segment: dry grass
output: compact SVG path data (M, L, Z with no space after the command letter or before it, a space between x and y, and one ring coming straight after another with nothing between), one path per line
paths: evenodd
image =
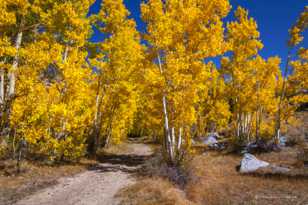
M144 141L143 139L137 140L128 139L128 141L127 142L123 142L119 144L113 144L109 146L106 148L102 148L97 151L97 156L108 155L127 155L136 152L135 144L147 144L153 151L157 149L158 145L156 144L149 144L145 142Z
M127 153L131 152L131 148L128 143L122 143L120 144L114 145L110 145L110 146L106 148L102 148L97 151L97 154L98 156L108 154L120 154Z
M193 205L194 203L187 200L184 192L172 184L167 180L160 178L148 178L150 179L145 179L121 191L118 195L122 200L121 205Z
M56 184L56 180L61 177L70 176L81 172L87 169L88 167L94 165L95 161L83 159L77 164L71 164L52 166L42 165L34 162L28 161L22 161L22 173L17 175L15 171L16 170L14 161L1 161L0 164L3 164L2 169L0 169L0 205L6 205L11 204L20 199L38 190L46 187L52 185Z
M185 204L205 204L214 205L237 204L283 205L288 204L292 205L295 204L304 205L308 204L308 179L301 177L272 176L246 175L241 174L236 171L236 166L239 164L242 157L237 155L225 155L215 152L208 152L202 155L197 155L188 160L185 169L185 183L183 187L175 184L171 182L178 173L170 172L162 162L161 156L157 155L147 163L141 179L138 183L123 190L119 195L122 199L122 205L128 205ZM267 153L256 155L260 159L265 160L273 164L291 168L296 168L298 147L284 148L280 153Z
M305 143L305 140L308 140L308 111L304 111L306 112L300 112L296 113L294 123L292 124L286 124L284 125L285 129L283 135L284 133L287 137L287 143L290 145L300 145Z
M128 187L121 191L118 195L121 199L121 205L192 205L196 204L187 199L185 192L181 188L184 184L185 176L182 169L168 167L164 161L160 151L158 151L156 153L156 154L147 160L143 166L141 170L140 169L137 176L139 180L137 183ZM160 149L156 147L157 150L159 150Z
M278 177L262 177L258 176L242 175L237 172L235 168L239 163L241 159L241 156L229 155L219 155L215 153L208 153L205 155L201 155L194 158L188 165L189 177L185 190L189 199L199 204L211 204L215 205L226 204L265 204L269 205L292 204L308 204L308 180L306 179ZM290 149L279 153L272 153L262 154L256 157L267 161L285 166L292 166L296 161L296 151Z

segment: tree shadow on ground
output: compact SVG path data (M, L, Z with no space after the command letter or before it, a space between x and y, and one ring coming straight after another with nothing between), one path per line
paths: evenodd
M97 159L98 163L89 167L88 169L93 171L104 172L115 172L120 171L130 173L138 174L143 168L143 166L147 160L151 159L154 155L145 156L128 154L130 155L117 155L110 154L106 155L98 156Z

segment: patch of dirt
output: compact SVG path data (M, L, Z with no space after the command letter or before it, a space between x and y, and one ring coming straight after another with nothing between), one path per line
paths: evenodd
M77 175L73 177L65 178L58 180L58 184L38 192L33 195L22 200L16 203L16 205L43 205L41 204L48 205L83 205L81 204L94 205L98 204L103 205L107 205L118 204L117 200L113 197L121 188L134 183L134 179L127 176L127 174L121 171L112 171L108 172L97 170L95 171L87 171L83 173Z
M42 165L34 162L28 161L22 161L22 173L16 175L15 161L9 161L1 162L6 165L0 172L0 205L7 205L12 204L17 201L41 189L57 184L57 178L71 176L86 170L95 163L95 161L83 159L80 163L72 165L67 164L67 165L52 166Z

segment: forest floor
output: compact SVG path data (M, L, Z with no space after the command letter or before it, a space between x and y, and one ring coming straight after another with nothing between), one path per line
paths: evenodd
M262 204L275 205L308 205L308 177L244 175L237 172L236 167L240 163L242 156L234 154L225 154L213 151L209 151L188 156L180 172L168 168L164 163L160 152L153 151L158 148L141 139L140 141L131 141L118 146L113 146L98 153L97 160L83 159L80 163L73 165L66 164L55 166L38 165L32 162L23 162L24 172L15 176L2 170L0 165L0 205L80 205L173 205L200 205L204 204L215 205L227 204L242 205ZM257 158L280 166L294 168L299 167L297 156L301 147L296 145L292 147L285 147L279 152L273 152L256 154ZM308 112L304 112L299 118L304 124L300 128L289 129L293 132L299 132L307 136L308 132Z
M213 151L209 151L202 154L195 155L186 161L184 171L185 182L182 186L169 179L171 175L174 179L174 173L169 172L169 176L166 177L159 159L155 162L152 158L152 174L139 179L138 182L122 190L119 194L122 200L121 205L186 205L201 205L205 204L214 205L222 205L226 204L235 205L308 205L308 177L295 177L279 175L253 175L241 174L236 171L236 166L240 164L242 156L233 154L223 154ZM274 152L258 154L255 156L258 158L276 165L287 167L297 167L297 157L298 147L286 147L280 152Z
M81 165L68 165L60 166L56 168L50 167L48 169L49 174L45 173L48 170L42 167L38 170L34 170L33 176L30 180L28 174L22 174L19 176L0 176L0 204L7 205L7 204L26 205L86 205L114 205L119 204L119 200L114 195L121 189L136 182L136 178L134 176L142 166L145 160L152 155L152 150L150 146L143 144L129 143L121 146L121 148L112 148L97 158L98 162L91 161Z
M154 147L148 144L126 143L120 146L116 146L104 151L98 155L97 161L84 161L79 165L64 165L53 167L42 167L30 170L17 176L0 176L0 205L7 205L11 204L20 205L94 205L98 204L103 205L194 205L209 204L213 205L228 204L257 204L280 205L289 204L308 205L308 178L298 177L243 175L238 173L235 168L241 160L241 156L230 154L225 155L217 152L207 152L191 156L186 162L183 171L180 175L172 170L167 170L159 153L152 155ZM260 159L276 164L289 167L296 166L296 158L299 146L285 148L280 152L266 153L255 155ZM179 185L169 178L181 177L183 173L185 183Z

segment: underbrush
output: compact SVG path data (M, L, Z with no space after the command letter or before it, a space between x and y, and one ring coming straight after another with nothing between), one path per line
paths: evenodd
M9 158L9 152L8 147L4 144L0 144L0 160L3 160Z
M185 187L187 176L184 166L180 167L169 167L164 161L160 151L157 151L155 155L146 161L142 168L138 171L138 175L139 179L137 183L122 190L117 194L121 199L121 205L159 205L192 205L196 204L187 199L185 193L182 189Z
M194 205L194 203L189 201L185 196L185 192L178 188L176 186L166 179L153 177L144 179L133 185L121 191L118 195L122 200L121 204L124 205L182 205Z
M177 185L178 187L183 188L185 185L187 181L187 175L186 171L185 166L186 163L184 163L180 166L175 166L171 167L167 165L167 164L163 158L161 151L158 151L153 157L146 161L146 162L143 167L141 174L142 176L156 178L158 177L171 182L172 183Z
M286 144L288 146L303 145L306 143L304 142L308 140L308 113L307 111L303 111L301 112L297 112L295 116L295 121L293 124L285 123L284 128L285 126L284 135L285 135L287 139Z

